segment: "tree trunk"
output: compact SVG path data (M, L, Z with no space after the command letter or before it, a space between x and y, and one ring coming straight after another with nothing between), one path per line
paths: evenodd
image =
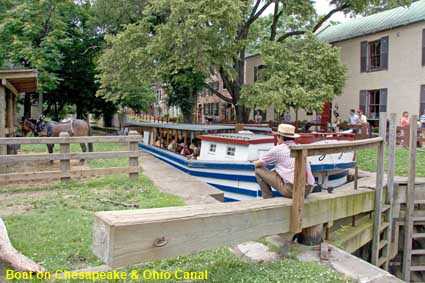
M25 93L24 102L24 117L27 118L31 118L31 104L32 106L31 99L31 93Z
M103 115L104 127L112 127L113 117L114 113L107 112L103 112Z
M29 272L31 271L36 273L41 272L47 271L41 266L17 251L12 245L9 239L6 227L2 219L0 217L0 262L3 262L11 266L14 270L24 272Z
M183 119L185 124L186 123L191 124L193 120L193 112L191 111L189 112L182 113L183 115Z
M235 107L236 114L236 118L238 123L248 123L249 119L250 109L247 108L243 106L237 105Z

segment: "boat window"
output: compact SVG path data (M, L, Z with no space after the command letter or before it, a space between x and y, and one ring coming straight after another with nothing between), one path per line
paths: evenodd
M227 155L230 156L235 156L235 154L236 148L234 147L228 147L227 150Z
M216 144L210 144L210 146L209 151L212 152L216 152Z

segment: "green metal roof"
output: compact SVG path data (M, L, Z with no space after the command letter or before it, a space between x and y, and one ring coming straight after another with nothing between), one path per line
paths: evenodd
M404 6L385 11L365 17L355 19L336 25L331 25L324 28L317 33L318 39L331 43L342 41L357 37L375 33L386 30L423 21L425 21L425 0L419 0L421 1L414 2L408 7Z

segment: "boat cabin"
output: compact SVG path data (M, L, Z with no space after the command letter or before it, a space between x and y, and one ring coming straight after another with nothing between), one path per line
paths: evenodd
M200 136L201 142L200 160L211 161L245 161L256 160L263 154L272 148L274 144L274 137L270 135L265 135L249 133L223 133L225 134L205 135Z

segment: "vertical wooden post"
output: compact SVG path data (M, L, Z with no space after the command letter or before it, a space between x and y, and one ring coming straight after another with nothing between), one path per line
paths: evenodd
M380 113L379 130L379 136L383 138L378 147L377 152L377 167L376 178L375 199L374 222L373 236L372 247L372 264L378 265L379 259L379 250L380 234L380 230L382 214L382 199L384 167L384 151L386 132L386 125L387 121L386 117L386 113L382 112Z
M13 93L9 91L5 98L7 98L6 103L7 127L9 132L8 135L10 137L14 136L15 130L13 114L14 113L13 104L13 98L14 94Z
M135 170L139 165L138 157L129 157L129 166L131 167L135 167ZM129 144L129 151L135 151L135 153L138 149L138 142L136 141L130 141ZM129 173L129 178L132 179L136 179L140 176L139 175L138 171L133 172ZM130 131L129 134L129 136L134 136L139 134L135 131Z
M6 131L5 126L6 126L5 122L6 96L5 88L4 86L0 84L0 137L5 137L6 135ZM6 145L0 145L0 155L6 155L7 153L7 149Z
M169 145L171 136L170 129L167 129L167 147Z
M295 171L293 189L292 198L291 219L290 228L290 232L297 233L301 232L302 222L302 212L304 204L304 200L306 181L306 170L307 154L307 150L297 150L295 158Z
M358 188L358 172L357 157L357 153L358 152L354 151L354 160L356 163L354 175L354 189L357 190Z
M157 137L158 128L153 128L153 145L155 145Z
M384 265L384 269L387 270L389 269L389 262L391 258L392 244L392 226L393 210L394 188L395 161L396 145L396 114L392 113L390 116L390 120L388 138L388 164L387 187L387 191L385 203L389 205L389 209L385 212L386 218L386 222L389 222L390 224L385 234L386 239L388 242L387 255L386 253L387 260ZM393 244L398 245L398 242Z
M16 115L17 107L16 109L17 97L18 99L17 95L13 95L12 98L12 105L13 111L12 120L14 124L16 120ZM16 137L16 132L15 135Z
M409 149L408 179L407 193L406 210L404 233L404 247L403 251L402 274L402 279L407 282L410 282L410 273L412 244L413 224L413 219L415 187L416 167L416 156L417 134L417 115L412 115L410 118L410 126Z
M68 172L70 169L70 159L63 159L65 160L60 160L60 169L62 172L61 182L62 181L66 181L70 180L70 178L68 174ZM69 142L67 143L61 143L60 146L60 153L70 153L70 146ZM61 132L58 137L67 138L70 136L68 132Z

